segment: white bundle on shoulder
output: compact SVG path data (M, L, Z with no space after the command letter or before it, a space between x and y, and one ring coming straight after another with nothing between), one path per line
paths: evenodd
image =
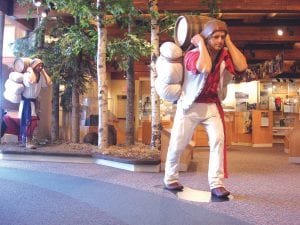
M181 48L172 42L166 42L161 45L160 50L160 55L156 62L156 71L158 76L155 82L155 87L157 92L161 98L171 102L176 101L180 97L181 91L181 86L183 74L183 70L182 59L183 53Z
M21 95L19 94L14 93L9 91L9 90L6 89L3 94L4 98L9 101L13 103L20 103L21 99Z
M7 91L8 89L10 93L20 94L24 91L24 87L23 83L18 83L14 81L10 80L12 79L7 79L5 83L5 87Z
M168 84L176 84L181 83L182 79L182 74L183 70L182 63L176 62L171 62L167 59L161 55L160 55L157 60L156 63L156 69L158 76L161 80L162 81Z
M25 88L23 83L23 79L24 75L22 73L16 72L12 72L9 74L9 78L6 81L4 87L5 85L5 90L3 94L4 98L13 103L20 103L21 99L21 95L23 92Z
M164 99L168 101L173 102L178 100L181 94L181 84L167 84L159 80L159 78L155 80L155 88L159 96Z
M23 77L24 77L23 73L15 72L11 72L9 75L9 79L13 81L18 83L22 83L23 81Z
M160 49L160 53L165 57L171 59L177 59L183 56L183 52L181 48L173 42L165 42L161 45Z

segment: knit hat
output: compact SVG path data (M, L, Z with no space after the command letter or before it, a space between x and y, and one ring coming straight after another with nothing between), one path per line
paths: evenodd
M228 31L228 28L225 22L222 21L217 19L212 19L204 24L203 29L201 33L202 36L206 39L215 32L218 31L224 31L227 35Z
M40 64L44 65L43 61L37 58L33 59L30 65L32 68L34 70L36 66Z

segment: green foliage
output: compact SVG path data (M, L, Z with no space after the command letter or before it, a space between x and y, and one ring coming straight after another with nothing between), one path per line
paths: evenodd
M22 38L16 39L14 43L10 44L13 50L14 56L19 57L29 57L35 53L36 51L35 45L33 43L34 35L29 35L31 36L26 36Z
M90 81L90 77L96 77L96 67L94 59L94 56L96 52L97 40L97 34L95 30L90 26L83 29L79 23L74 25L60 26L53 30L53 35L58 35L59 39L55 44L55 48L57 51L56 59L60 59L59 60L57 67L61 77L61 79L66 86L73 86L80 93L84 93L85 89L85 84Z
M117 63L120 70L126 71L128 68L127 62L128 58L134 58L132 59L137 60L140 58L144 56L149 56L151 53L151 48L152 50L151 44L147 41L143 39L138 38L136 35L127 33L123 39L117 38L113 39L108 43L107 48L107 57L108 61Z
M126 28L130 25L133 25L135 20L136 19L141 16L141 12L136 9L133 4L133 1L131 0L116 1L112 0L114 1L109 1L107 2L106 7L108 15L109 14L111 14L116 21L118 25L122 28ZM109 2L111 3L109 5L108 3Z
M211 17L215 17L216 18L221 11L221 9L217 6L223 1L221 0L201 0L202 4L208 5L206 6L208 7L210 12L209 12Z
M55 6L57 11L62 11L60 12L68 13L75 17L79 17L80 19L89 18L90 18L96 15L96 7L94 3L93 2L95 1L87 0L46 0L45 2L49 5L50 3L54 3Z
M164 12L164 17L163 17L158 20L160 29L160 32L158 33L166 33L170 36L172 37L174 33L175 23L177 19L178 15L172 13L167 11Z
M127 58L132 57L135 61L144 56L149 56L151 52L151 44L143 38L145 33L150 33L150 22L149 18L144 18L139 10L134 7L132 0L105 0L101 1L102 6L101 11L97 10L94 0L45 0L42 5L46 6L52 3L57 11L66 12L72 15L76 24L65 24L61 19L49 32L51 37L56 38L55 42L45 44L43 49L31 48L28 37L27 40L20 40L15 44L18 54L26 54L30 56L34 54L39 55L44 60L47 67L51 65L51 73L54 78L67 85L76 87L80 93L84 91L84 82L88 82L88 75L95 76L96 72L95 59L97 44L97 33L91 22L96 20L96 15L105 14L109 14L113 16L102 22L108 24L115 20L121 28L133 27L133 32L130 34L125 34L123 38L116 38L107 43L107 61L117 61L119 68L123 70L127 70ZM32 4L32 0L18 0L19 3L24 5L28 4ZM165 19L161 22L166 24L169 19ZM39 32L34 32L35 34L30 36L37 36Z

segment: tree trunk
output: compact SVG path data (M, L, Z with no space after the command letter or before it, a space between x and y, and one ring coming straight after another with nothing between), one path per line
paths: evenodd
M135 88L134 69L134 59L130 57L128 60L128 69L126 75L127 73L127 97L126 116L126 145L133 145L135 142L134 133L134 106Z
M134 132L134 105L135 89L134 68L134 59L131 57L129 57L127 63L128 61L128 68L126 72L127 78L127 95L126 116L126 145L133 145L135 141ZM132 19L130 15L129 14L129 18L130 22L128 26L128 33L132 33L132 28L134 25L130 23L132 23Z
M78 83L77 85L76 78L77 74L72 74L74 75L72 89L72 109L71 114L72 112L71 121L71 139L73 143L79 143L80 139L80 111L79 94L77 90ZM75 71L81 71L82 57L81 51L77 57L76 56L77 64L77 68L75 68ZM75 21L75 24L79 24L80 22L80 18L81 17L78 16L74 17Z
M98 89L98 110L99 114L98 135L98 146L100 150L106 148L108 144L108 104L107 100L108 92L107 82L106 63L106 56L107 34L107 30L103 22L105 18L104 11L105 13L104 4L101 0L97 0L97 10L102 13L97 16L97 30L98 34L97 53L97 67Z
M76 89L76 87L73 87L72 90L72 111L71 124L72 136L71 134L72 142L75 143L79 143L80 128L79 125L79 106L80 108L79 101L79 94Z
M54 82L52 86L52 112L51 117L52 115L51 130L51 141L53 142L59 139L59 82Z
M159 28L157 19L152 16L151 21L151 43L153 47L153 49L151 53L151 68L150 72L151 86L151 119L152 117L151 124L152 131L151 136L151 141L150 145L153 150L160 150L161 148L161 130L162 128L160 118L160 99L155 89L155 80L157 77L157 75L155 67L156 60L159 54L159 38L158 36ZM153 11L158 12L157 0L149 0L150 10Z
M71 112L65 111L63 111L62 114L62 128L63 132L62 135L62 139L66 141L71 141L71 119L70 121L71 116Z

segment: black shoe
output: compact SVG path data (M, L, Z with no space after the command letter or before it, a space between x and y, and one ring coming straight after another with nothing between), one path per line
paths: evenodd
M173 191L179 191L183 190L184 186L177 182L176 182L169 184L165 184L165 189Z
M221 198L228 197L226 196L230 195L230 192L228 191L223 187L216 187L218 188L211 189L211 194L216 197Z

